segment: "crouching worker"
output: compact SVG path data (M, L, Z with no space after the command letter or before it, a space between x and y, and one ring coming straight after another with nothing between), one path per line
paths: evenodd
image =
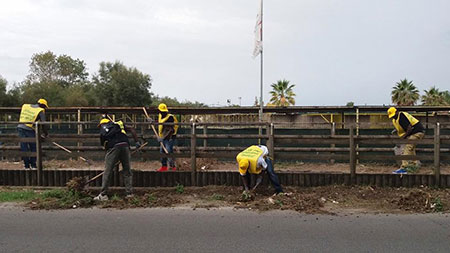
M278 194L284 192L279 182L278 176L275 174L272 162L268 155L268 150L266 146L260 145L253 145L238 154L236 158L237 162L239 165L239 172L241 176L244 186L245 192L248 192L250 188L250 174L254 174L257 175L256 185L251 189L254 190L262 183L263 178L263 174L267 171L270 181L275 189L275 194Z
M107 193L112 172L119 162L122 164L124 181L127 197L132 197L132 174L130 166L131 155L130 154L130 146L126 131L130 131L135 141L137 149L141 145L138 140L135 129L131 126L124 125L122 121L115 122L106 118L101 119L99 126L100 128L100 142L106 151L105 160L105 170L102 179L102 186L101 193L93 199L103 201L108 199Z
M394 107L390 107L387 112L389 119L392 119L392 122L395 129L393 132L397 132L398 136L404 139L414 140L423 139L425 132L425 130L422 124L413 116L406 112L400 112ZM393 172L395 173L402 174L400 173L415 172L418 168L421 162L417 161L414 161L402 160L401 168ZM402 155L416 155L416 144L412 143L407 143L404 147Z

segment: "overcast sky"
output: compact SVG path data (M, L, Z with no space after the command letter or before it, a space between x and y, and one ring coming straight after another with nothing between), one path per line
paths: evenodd
M65 54L85 61L91 75L97 72L100 61L118 61L152 76L153 81L152 92L164 96L176 97L180 100L198 101L211 105L226 105L227 98L236 104L251 105L259 94L260 59L252 59L254 40L254 29L259 0L131 0L127 1L109 0L0 0L0 74L10 83L23 81L28 72L30 59L33 54L49 50L58 55ZM345 105L349 100L361 105L390 104L390 91L397 81L406 77L414 82L421 92L434 85L441 90L450 90L450 0L264 0L264 102L268 101L270 84L284 78L295 84L296 105Z

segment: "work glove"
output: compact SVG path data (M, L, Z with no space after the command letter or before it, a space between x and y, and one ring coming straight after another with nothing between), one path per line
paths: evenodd
M137 149L140 148L141 144L139 141L136 141L135 145Z
M149 123L153 123L154 120L151 118L147 118L147 120Z
M397 133L397 130L395 129L393 130L392 130L391 134L393 135Z
M163 138L159 137L157 137L157 141L160 142L164 141L163 140Z

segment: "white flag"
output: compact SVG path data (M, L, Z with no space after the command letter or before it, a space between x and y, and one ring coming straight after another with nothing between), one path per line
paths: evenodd
M255 45L253 53L253 57L256 58L262 51L263 46L262 43L262 1L264 0L260 0L260 6L258 14L257 13L257 18L254 32L255 34Z

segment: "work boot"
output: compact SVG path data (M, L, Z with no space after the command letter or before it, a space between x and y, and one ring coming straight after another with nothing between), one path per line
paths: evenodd
M172 171L176 171L176 167L171 167L170 170Z
M167 166L162 166L156 171L159 172L163 172L168 170Z
M108 200L108 196L106 195L104 195L100 193L98 196L94 197L94 201L106 201Z

